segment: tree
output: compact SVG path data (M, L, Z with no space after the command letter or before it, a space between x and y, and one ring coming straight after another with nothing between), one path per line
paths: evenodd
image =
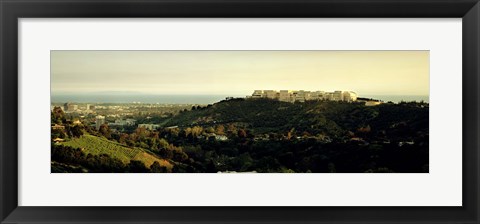
M328 165L328 169L329 173L336 173L336 169L334 163L329 163Z
M230 123L228 126L227 131L232 134L235 135L233 134L237 133L237 129L234 124Z
M188 160L188 155L182 151L180 150L172 151L174 152L173 155L173 160L176 161L183 162L187 160Z
M102 124L99 128L99 132L100 134L108 139L112 138L111 137L111 131L108 125L106 124Z
M149 170L145 165L143 162L136 160L130 160L130 162L127 167L129 172L132 173L144 173L149 172Z
M165 149L169 147L169 143L164 139L163 138L159 140L159 148L165 148Z
M135 131L135 134L142 140L144 139L150 134L148 130L145 129L147 128L141 127L139 129L138 127Z
M77 138L83 135L83 131L81 127L77 125L76 126L70 127L70 130L72 137L76 137Z
M61 107L55 106L52 111L52 123L56 123L58 124L63 123L63 121L65 118L65 114Z
M292 133L290 130L287 134L286 138L289 140L292 138Z
M126 144L126 140L128 139L128 134L123 133L119 135L119 137L118 142L122 144Z
M174 155L174 152L173 151L168 149L169 148L160 148L158 154L163 158L168 159L172 159Z
M205 129L205 132L208 133L214 133L215 131L213 127L209 127Z
M56 129L52 129L51 131L51 135L52 139L58 138L62 138L62 139L66 137L65 132L62 130Z
M150 171L153 173L165 173L167 172L167 168L160 165L158 161L155 161L150 167Z
M192 137L196 137L200 135L203 131L203 128L199 126L194 126L191 130Z
M215 133L219 135L224 135L225 133L225 127L222 125L218 125L216 128Z
M173 137L178 137L180 132L179 128L170 128L169 130L168 128L168 133Z

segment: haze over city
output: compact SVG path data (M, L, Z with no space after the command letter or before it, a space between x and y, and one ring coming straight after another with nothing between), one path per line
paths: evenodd
M92 94L107 94L116 95L127 94L178 95L214 95L241 96L250 95L254 89L291 90L321 90L325 91L344 90L355 91L361 96L376 95L429 96L429 51L51 51L51 84L52 98L59 95Z

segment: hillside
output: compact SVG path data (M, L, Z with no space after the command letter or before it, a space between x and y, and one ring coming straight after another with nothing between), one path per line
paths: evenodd
M197 125L202 126L208 126L234 123L238 125L242 125L258 134L264 134L273 132L282 133L294 129L299 133L306 132L313 135L323 134L333 137L342 137L347 131L356 132L367 127L374 133L393 131L399 127L404 127L408 128L406 136L418 131L428 133L428 105L416 103L390 104L384 104L372 107L368 107L360 103L336 102L328 101L316 101L301 103L289 103L266 99L235 99L221 102L205 107L183 112L167 121L164 126L176 126L185 127ZM396 137L402 138L402 133L399 134L397 129Z
M178 126L179 131L164 129L163 135L168 141L183 148L192 162L183 162L184 168L180 167L177 172L222 172L226 171L249 172L335 172L346 173L369 172L402 172L407 173L428 172L429 150L429 104L412 102L395 104L386 103L375 106L366 106L360 102L313 101L302 103L290 103L264 99L237 99L224 101L202 108L196 107L172 117L166 122L166 126ZM204 139L195 137L212 131L228 137L228 141L216 141L212 138Z
M78 138L74 138L69 141L60 144L65 146L69 146L73 148L80 148L84 152L88 154L97 155L106 154L113 158L117 159L127 164L132 160L137 160L143 162L145 166L150 167L155 161L159 162L161 166L167 167L168 169L172 169L172 164L165 160L159 158L143 149L136 147L130 148L104 138L94 136L85 134Z
M429 105L425 103L386 103L374 106L366 106L360 102L315 101L300 103L290 103L264 99L235 99L222 101L205 107L197 106L174 115L164 117L162 127L179 126L152 130L137 128L132 131L111 130L105 123L98 130L92 126L78 125L66 120L61 113L52 113L52 123L65 125L64 129L52 129L52 142L65 139L66 143L52 143L52 172L100 172L159 173L172 172L176 173L256 172L274 173L279 172L314 172L318 173L333 172L343 173L380 172L422 173L429 172Z

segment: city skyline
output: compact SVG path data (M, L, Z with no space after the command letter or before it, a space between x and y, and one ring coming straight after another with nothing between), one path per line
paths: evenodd
M195 95L249 95L254 89L265 89L280 90L284 89L301 90L315 89L328 91L343 90L353 91L363 95L429 95L429 51L51 51L51 86L52 94L90 94L97 93L120 94Z

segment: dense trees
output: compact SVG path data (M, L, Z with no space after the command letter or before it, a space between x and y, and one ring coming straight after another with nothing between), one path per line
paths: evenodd
M65 114L63 110L59 107L55 106L57 107L54 107L51 113L51 123L54 124L59 124L66 123Z
M65 146L54 144L52 144L51 151L51 160L55 162L60 162L65 164L84 167L84 168L88 169L88 172L113 172L117 173L126 171L124 163L119 160L112 158L106 154L96 155L89 154L85 154L81 149ZM77 169L78 172L83 172L83 169Z
M172 126L176 125L186 128L187 135L194 126L207 128L216 127L216 133L228 134L233 133L238 134L238 128L247 128L255 134L285 134L294 128L297 134L307 133L313 136L324 135L334 138L343 138L347 131L355 131L363 127L375 125L392 125L395 120L422 120L422 116L428 120L428 104L415 103L385 104L373 107L367 107L360 103L337 102L327 101L310 101L303 103L289 103L266 99L244 100L239 99L221 102L200 110L192 110L173 117L166 122L166 126ZM378 127L384 129L387 127Z
M111 138L111 131L108 125L107 124L104 124L100 125L98 132L101 135L107 138L107 139Z
M194 162L190 164L195 172L238 171L279 172L428 172L428 104L418 103L383 104L375 107L367 107L360 103L334 102L329 101L297 103L293 104L263 99L259 100L240 100L222 102L201 110L190 111L173 118L171 125L185 126L186 133L191 133L192 125L203 127L205 133L212 133L211 128L215 128L214 133L228 135L229 141L216 141L177 137L170 135L163 135L167 140L185 149L184 151ZM195 133L197 137L203 133Z
M428 118L428 103L388 103L372 107L367 107L360 103L322 101L299 103L288 103L264 99L256 100L246 100L238 99L218 103L205 107L194 107L168 119L165 123L166 128L151 130L140 128L127 132L112 132L107 125L102 125L98 131L81 126L67 125L65 131L52 131L52 137L61 137L67 135L74 138L86 132L107 138L129 147L139 147L173 163L173 170L168 170L157 162L147 167L141 162L132 160L127 164L121 164L106 155L95 156L82 154L81 150L69 148L63 152L58 152L58 146L52 146L52 161L82 167L91 172L210 172L229 171L246 172L250 171L263 172L336 172L348 173L369 172L428 172L429 155ZM52 111L52 122L68 123L60 111ZM63 166L58 169L68 169Z
M150 167L150 171L154 173L166 173L167 171L166 167L161 166L156 160Z

